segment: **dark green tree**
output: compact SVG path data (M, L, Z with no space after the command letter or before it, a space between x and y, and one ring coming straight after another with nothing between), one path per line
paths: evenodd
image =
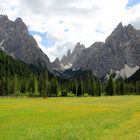
M120 90L120 95L124 95L125 86L124 85L124 80L122 78L120 82L120 87L119 92Z
M114 88L112 76L110 76L106 87L106 95L108 95L113 96L114 94Z
M99 80L97 82L96 90L97 94L96 92L97 96L101 96L101 88Z

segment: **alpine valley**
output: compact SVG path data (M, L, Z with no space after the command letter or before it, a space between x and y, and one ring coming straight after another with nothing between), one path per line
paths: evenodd
M86 94L91 96L112 95L116 94L119 95L134 93L136 94L140 93L140 78L139 73L140 69L140 30L136 30L132 25L123 26L121 22L119 24L105 41L106 42L95 42L94 44L87 48L82 44L78 42L73 50L68 50L67 54L63 56L61 60L57 58L51 63L48 57L39 47L35 39L29 33L27 27L20 17L13 21L9 20L6 15L1 15L0 18L0 90L0 95L14 95L18 93L27 94L31 96L82 96Z

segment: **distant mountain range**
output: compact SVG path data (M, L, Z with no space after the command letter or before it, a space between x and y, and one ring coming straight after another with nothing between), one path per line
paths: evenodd
M129 24L128 26L123 26L121 22L114 30L111 34L106 40L104 44L104 42L95 42L94 44L87 48L83 47L80 47L80 43L78 43L78 50L77 48L77 44L73 51L75 51L76 50L76 60L75 58L73 62L73 57L70 57L71 55L69 50L66 57L65 54L60 62L57 58L53 63L54 64L58 63L56 64L58 65L53 65L54 69L60 70L61 69L62 71L62 66L65 66L65 68L70 68L70 67L75 70L80 70L78 69L87 70L92 70L93 74L95 74L98 78L102 78L105 77L111 73L116 73L116 76L126 78L130 77L132 75L139 69L140 65L140 30L136 30L133 26ZM55 67L55 66L59 66L60 67Z
M105 78L111 73L115 73L116 77L114 78L120 77L127 78L132 77L135 72L139 70L140 66L140 30L136 30L132 25L124 26L120 22L119 24L105 41L106 42L95 42L94 44L87 48L83 45L78 42L73 50L74 51L68 50L67 54L63 56L60 61L57 57L54 62L50 63L48 56L41 50L37 44L36 40L29 33L27 27L20 17L13 21L9 20L7 16L1 14L0 19L0 49L4 51L8 54L15 58L23 61L28 64L33 65L36 67L39 67L39 69L47 69L51 73L58 75L62 77L73 77L77 71L83 71L84 73L87 71L92 71L93 75L101 79Z

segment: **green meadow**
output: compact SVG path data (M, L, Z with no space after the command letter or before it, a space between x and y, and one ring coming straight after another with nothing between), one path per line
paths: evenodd
M113 97L69 97L61 98L63 97L51 98L0 98L0 140L140 140L140 96L115 96Z

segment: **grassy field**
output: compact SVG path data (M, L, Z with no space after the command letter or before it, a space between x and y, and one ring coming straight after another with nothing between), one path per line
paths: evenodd
M140 96L123 96L117 97L98 97L60 98L49 98L45 99L39 98L0 98L0 140L140 140Z

